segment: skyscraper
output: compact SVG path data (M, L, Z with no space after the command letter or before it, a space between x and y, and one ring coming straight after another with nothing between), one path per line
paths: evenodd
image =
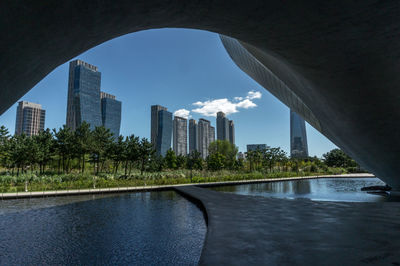
M158 128L159 120L158 115L159 117L159 111L163 110L167 112L167 108L159 105L154 105L152 106L151 107L151 142L154 146L155 149L157 145Z
M191 119L189 121L189 154L191 154L194 150L198 150L198 127L196 121L197 120Z
M103 92L100 93L101 101L101 102L102 125L106 128L108 128L113 134L116 139L119 135L120 131L121 117L121 105L122 105L121 101L116 100L116 96Z
M210 125L209 128L209 144L215 141L215 127L214 127Z
M208 152L208 148L210 141L210 130L211 124L210 126L210 121L205 119L201 118L198 123L198 151L200 152L202 159L206 159L209 153Z
M228 140L229 142L229 120L226 118L225 113L221 112L219 112L218 111L216 120L217 128L217 139L220 140Z
M167 151L171 148L172 130L173 126L172 117L172 113L165 110L161 110L159 111L158 112L158 122L157 137L156 148L157 154L164 156L166 155Z
M176 155L181 155L186 156L187 154L187 119L181 117L175 116L173 122L173 149Z
M248 144L247 147L247 152L252 151L258 151L256 150L262 151L270 147L265 144Z
M305 122L303 118L302 118L297 114L291 110L290 113L290 127L291 149L291 157L294 158L304 158L308 157L308 149L306 131Z
M229 140L231 144L235 144L235 129L233 120L229 120Z
M28 136L37 135L40 131L44 130L45 118L45 112L40 104L33 103L25 101L20 101L17 108L16 121L15 134L20 136L23 132Z
M102 125L100 95L101 75L97 67L80 60L75 60L70 62L69 69L68 94L66 125L74 131L84 121L90 124L91 129Z

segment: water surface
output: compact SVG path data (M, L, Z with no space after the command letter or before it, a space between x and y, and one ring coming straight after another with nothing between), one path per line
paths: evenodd
M98 196L91 195L51 198L10 200L0 201L0 265L114 265L196 265L199 260L206 232L206 227L203 214L196 206L173 191L151 192Z
M366 186L385 185L382 181L377 178L322 178L318 179L299 180L289 181L284 181L264 183L249 184L230 186L212 187L211 189L224 192L248 195L294 199L299 198L307 198L312 200L325 201L338 201L361 202L368 202L385 201L384 197L367 193L361 190L361 188Z

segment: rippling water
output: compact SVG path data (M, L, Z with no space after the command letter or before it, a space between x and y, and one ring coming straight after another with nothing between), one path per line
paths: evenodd
M195 265L199 260L206 231L206 227L202 212L193 204L172 191L166 191L99 196L80 196L38 199L4 200L0 202L0 265L38 265L42 264L53 265L69 264L76 265L124 265L128 264L143 265Z
M252 195L270 197L275 197L292 199L301 198L308 198L312 200L331 201L369 202L384 201L384 197L367 193L361 190L361 187L379 185L385 185L383 182L376 178L322 178L318 179L300 180L252 184L229 186L225 186L210 188L211 189L219 191L247 195Z

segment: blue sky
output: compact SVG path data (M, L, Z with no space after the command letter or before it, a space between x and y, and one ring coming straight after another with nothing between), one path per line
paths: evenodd
M246 150L246 144L264 143L270 146L281 148L290 153L289 109L283 104L239 69L228 56L217 34L205 31L182 29L159 29L139 32L123 36L104 43L82 54L78 58L97 66L102 74L102 90L115 95L122 103L122 111L121 134L126 135L132 134L149 138L150 134L150 105L159 104L167 107L169 111L188 115L197 120L202 117L208 119L215 127L215 117L210 116L219 109L227 111L229 119L234 120L236 131L236 144L241 152ZM46 128L57 128L65 124L66 115L68 68L68 62L57 68L20 99L41 104L46 111ZM309 152L311 156L319 156L336 147L311 126L307 125ZM14 134L16 110L16 103L0 117L0 125L5 125Z

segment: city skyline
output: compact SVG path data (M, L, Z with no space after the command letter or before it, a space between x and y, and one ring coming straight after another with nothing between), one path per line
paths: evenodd
M98 66L102 73L102 87L111 88L106 91L127 102L122 107L121 134L126 136L131 134L149 138L148 106L159 103L169 106L173 112L183 109L190 111L189 117L197 120L202 117L212 120L214 116L205 115L212 106L219 106L234 111L228 116L236 122L236 144L241 151L245 151L247 143L265 143L273 147L282 147L289 155L290 147L288 108L282 104L235 66L223 48L217 35L212 33L193 30L164 29L147 31L124 36L105 43L77 57ZM68 63L62 65L50 74L21 99L40 103L48 112L46 116L46 128L60 128L64 123L62 117L65 117L66 87L68 76ZM308 133L310 155L320 155L336 147L308 125L306 125ZM0 122L13 131L15 123L15 106L0 117ZM262 98L250 100L249 92L257 92L262 94ZM176 47L176 39L180 43ZM160 42L166 44L161 47ZM199 42L203 49L199 49ZM177 77L175 73L181 73ZM156 74L157 78L151 78ZM254 104L258 106L250 108ZM198 113L193 110L204 112Z

